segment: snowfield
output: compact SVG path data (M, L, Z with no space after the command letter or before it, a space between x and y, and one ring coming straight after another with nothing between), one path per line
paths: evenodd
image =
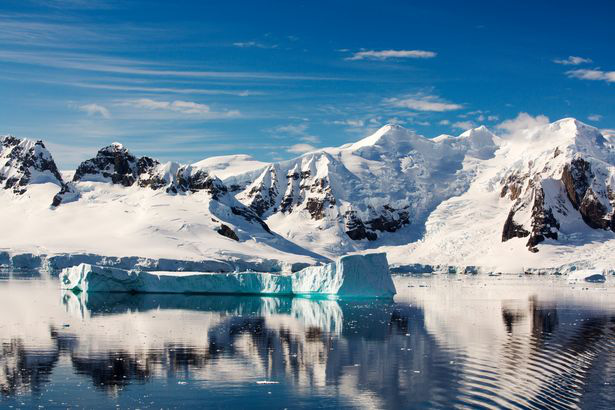
M314 151L285 162L266 164L244 155L207 158L194 164L162 163L148 157L137 158L119 143L104 147L75 171L59 172L43 143L0 136L0 208L3 231L0 241L0 265L57 270L82 263L145 270L232 272L249 269L272 272L297 271L309 265L320 265L345 254L385 252L394 271L517 272L531 271L570 272L581 268L612 272L615 247L615 149L611 140L594 128L570 118L499 136L482 126L456 136L444 135L429 139L392 124L355 143Z

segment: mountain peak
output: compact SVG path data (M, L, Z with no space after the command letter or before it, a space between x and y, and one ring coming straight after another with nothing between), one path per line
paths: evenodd
M381 145L388 145L392 143L395 145L401 141L406 141L417 134L397 124L386 124L370 135L350 145L348 149L354 150L368 146Z

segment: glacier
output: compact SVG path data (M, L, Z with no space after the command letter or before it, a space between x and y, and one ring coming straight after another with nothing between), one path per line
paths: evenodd
M291 275L287 274L260 272L235 272L231 273L197 272L181 272L128 270L82 263L76 266L63 269L60 276L61 287L64 289L83 292L162 293L203 293L236 294L291 295L334 298L392 298L396 292L388 267L386 254L349 255L339 258L336 262L324 265L305 268Z

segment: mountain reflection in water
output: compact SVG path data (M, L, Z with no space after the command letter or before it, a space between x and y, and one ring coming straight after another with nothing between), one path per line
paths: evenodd
M400 278L396 282L399 294L394 301L342 301L244 296L91 294L60 293L55 280L0 281L0 339L2 346L0 361L0 404L102 407L185 407L189 406L236 407L306 407L431 408L435 407L608 408L615 396L615 290L601 284L590 289L574 289L555 279Z

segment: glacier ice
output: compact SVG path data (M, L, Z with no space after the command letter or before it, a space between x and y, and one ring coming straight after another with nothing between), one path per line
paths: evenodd
M350 255L339 258L336 262L320 266L309 267L290 275L259 272L211 273L193 272L151 272L136 270L127 270L83 263L79 265L63 269L60 278L62 288L86 292L176 293L209 293L297 295L335 297L392 297L396 292L388 267L385 253L362 255Z
M372 254L343 256L335 262L320 266L308 267L293 274L292 289L294 294L312 296L365 297L392 297L397 293L389 271L386 253L374 253Z
M122 292L145 293L210 293L267 294L288 295L292 293L291 277L287 275L251 272L231 273L166 272L151 272L122 269L83 264L62 270L60 279L63 288L87 292Z

